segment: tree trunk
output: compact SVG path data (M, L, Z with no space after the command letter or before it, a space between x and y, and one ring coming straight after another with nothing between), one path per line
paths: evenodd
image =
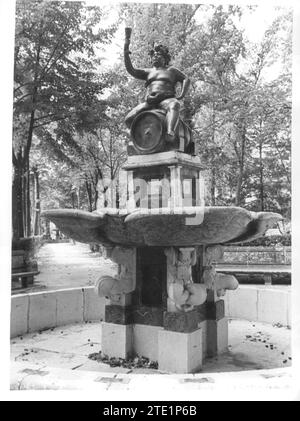
M98 189L96 187L94 197L94 201L93 210L96 210L97 208L98 199L99 195Z
M236 193L235 204L235 206L240 206L241 202L241 192L243 180L243 165L240 165L239 168L238 177Z
M215 206L216 202L216 178L215 169L214 167L211 171L211 184L210 188L211 196L211 205L214 206Z
M74 191L74 189L71 193L72 207L74 209L76 208L75 203L76 199L76 195Z
M241 203L241 194L244 175L244 168L245 156L246 136L246 128L243 124L241 136L241 149L239 157L238 155L239 168L237 185L236 194L235 205L240 207Z
M119 181L119 177L116 177L115 190L116 200L115 198L116 202L116 208L119 209L120 207L120 190Z
M215 206L216 202L216 173L214 159L212 162L211 179L211 205L214 206ZM212 143L214 146L215 138L215 104L213 101L212 106Z
M13 150L13 159L14 171L13 188L12 192L13 196L12 200L13 206L13 235L15 239L31 235L31 220L30 197L29 163L29 157L32 141L35 118L35 110L38 93L38 89L40 65L40 57L41 45L43 34L43 18L40 24L40 31L39 42L36 46L36 56L33 83L33 88L31 102L31 110L28 131L27 139L22 151L17 152Z
M22 176L23 174L22 167L18 165L14 165L14 171L12 189L12 223L13 239L15 240L24 237L23 211L23 201Z
M78 187L77 193L78 191L77 196L77 209L80 209L80 184Z
M30 178L29 161L29 157L26 161L25 183L25 200L26 206L25 211L26 225L26 237L30 237L32 233L31 232L31 209L30 190Z
M259 167L260 183L259 191L260 203L260 210L263 211L264 211L264 180L263 167L263 163L262 154L263 146L261 138L260 137L259 146Z
M39 174L36 168L33 169L34 181L34 194L35 198L34 205L34 229L33 234L36 235L40 235L41 232L40 227L40 208L41 210L40 203L40 197L39 178Z
M90 182L86 180L85 182L88 199L88 202L89 212L91 212L93 211L93 207L92 190L91 184Z
M46 232L45 232L47 240L48 239L52 238L51 237L50 226L50 222L47 218L45 222L46 228Z
M95 182L93 183L94 193L93 207L93 211L98 209L97 208L97 207L99 195L98 187L99 179L99 168L95 175ZM100 173L101 175L101 172Z

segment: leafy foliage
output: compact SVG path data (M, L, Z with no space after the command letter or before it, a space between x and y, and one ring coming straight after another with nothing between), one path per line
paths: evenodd
M156 40L168 45L175 66L183 70L192 80L191 89L183 104L182 115L192 126L200 157L210 172L210 205L237 205L253 210L277 211L290 218L291 81L291 47L292 17L289 9L281 9L259 43L253 43L247 39L240 23L243 16L256 8L248 7L180 4L160 4L122 3L117 6L119 15L115 24L108 26L105 21L113 5L106 8L88 7L78 2L51 2L39 0L21 1L17 2L16 20L14 128L13 154L15 173L23 179L31 164L39 167L42 207L78 207L91 210L95 209L99 193L107 188L101 181L106 177L115 178L126 157L125 147L128 140L128 134L123 123L124 117L145 96L143 83L129 76L125 70L120 49L120 60L109 68L104 68L99 58L102 46L114 44L114 32L126 25L132 26L132 59L135 67L149 67L148 51ZM19 200L23 204L27 186L23 183ZM271 78L270 74L275 67L278 76Z
M258 246L265 247L286 246L291 246L291 234L285 234L281 235L278 235L264 236L258 239L252 241L248 243L244 243L240 245L242 246L251 246L256 247L254 246L260 247Z
M104 75L100 75L99 68L100 62L97 58L97 49L110 41L115 29L114 27L104 28L105 15L103 9L92 7L85 7L81 2L51 2L40 0L19 0L16 6L15 69L14 109L13 163L15 168L14 191L14 214L20 218L14 221L14 235L18 237L24 234L30 235L30 222L29 209L30 205L29 188L29 180L24 175L29 173L29 159L34 135L47 144L54 154L70 164L72 160L68 155L70 149L80 150L74 140L74 135L93 128L105 118L106 102L100 98L108 83Z

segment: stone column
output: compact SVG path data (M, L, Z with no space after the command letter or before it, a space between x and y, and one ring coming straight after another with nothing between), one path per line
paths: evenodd
M135 288L136 282L136 248L114 247L111 248L106 248L106 256L118 264L118 274L115 278L108 276L104 276L100 278L96 286L96 290L98 295L106 298L105 315L105 320L102 324L102 353L111 357L129 358L133 352L133 337L132 314L131 306L132 294Z
M218 281L218 276L214 264L222 259L223 255L223 247L218 245L216 246L208 246L204 248L203 257L203 274L202 279L207 288L207 299L205 313L206 311L206 320L201 322L202 328L206 330L205 356L212 357L228 349L228 321L226 316L225 318L225 310L224 301L220 297L226 292L223 292Z
M170 208L172 209L181 208L182 206L182 187L180 174L181 168L181 166L176 165L169 167L170 171L171 196L170 199Z
M177 373L192 373L198 371L202 365L202 330L199 326L198 321L198 311L194 306L206 299L206 293L204 297L203 288L198 288L199 284L194 284L192 280L192 267L196 262L196 250L194 247L186 248L176 248L172 247L164 250L167 257L167 279L168 295L167 310L164 314L163 325L164 329L158 332L158 363L161 370Z
M134 195L134 184L133 171L127 171L127 187L128 191L127 206L126 205L128 213L134 211L136 207Z
M203 174L203 173L200 169L199 173L198 182L199 183L198 185L197 194L199 195L199 199L197 196L197 205L200 206L205 206L205 180Z

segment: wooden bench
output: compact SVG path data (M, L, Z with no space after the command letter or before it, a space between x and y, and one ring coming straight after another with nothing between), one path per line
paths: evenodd
M34 261L28 261L28 256L25 250L12 250L12 271L11 275L12 285L12 289L23 288L27 288L28 286L33 284L34 277L40 272L37 269L37 263Z
M263 283L267 285L278 284L291 284L291 266L283 264L284 265L268 264L250 264L246 265L227 263L221 263L216 266L217 272L231 274L237 277L240 283Z
M34 276L40 273L38 272L40 271L23 271L25 272L20 272L12 273L12 281L16 280L21 282L20 283L22 288L27 288L28 286L33 284Z

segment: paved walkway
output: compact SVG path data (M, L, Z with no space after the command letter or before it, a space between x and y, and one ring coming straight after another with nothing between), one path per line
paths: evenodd
M94 285L98 278L103 275L108 275L113 276L117 270L117 266L108 259L104 259L99 252L92 253L88 245L81 243L74 244L71 242L67 243L46 243L40 249L37 257L39 274L34 279L34 284L32 287L20 290L13 290L12 293L17 294L26 292L35 292L43 290L51 290Z

